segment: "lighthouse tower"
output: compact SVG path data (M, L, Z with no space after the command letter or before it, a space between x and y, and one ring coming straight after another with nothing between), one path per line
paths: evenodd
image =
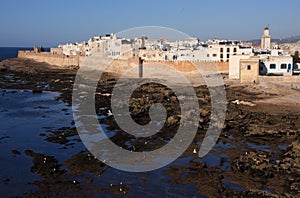
M269 28L267 27L265 27L264 30L263 34L261 38L261 48L264 49L271 49L271 36L269 32Z

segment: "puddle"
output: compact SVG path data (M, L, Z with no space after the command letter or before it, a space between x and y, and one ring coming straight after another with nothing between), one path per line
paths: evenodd
M269 147L270 146L264 145L258 145L247 142L246 143L249 148L250 148L258 150L267 151L272 151L274 150Z
M233 183L230 181L226 179L222 179L221 181L227 186L225 187L231 190L233 190L239 192L245 191L244 190L240 185Z
M288 146L286 145L278 145L278 147L279 149L284 151L287 150Z

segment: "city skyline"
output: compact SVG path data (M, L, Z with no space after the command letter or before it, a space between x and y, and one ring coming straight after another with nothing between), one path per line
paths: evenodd
M162 2L156 1L132 1L128 2L117 0L108 2L96 1L90 1L84 4L80 0L72 1L72 3L56 1L46 2L33 1L27 2L14 0L10 1L1 2L3 8L0 15L2 19L0 37L0 47L19 46L24 46L29 47L35 44L50 47L56 46L61 43L84 41L96 34L115 33L131 28L142 26L161 26L176 29L204 41L211 38L246 40L259 39L262 34L263 27L270 25L272 38L283 38L300 35L300 28L296 26L296 14L300 1L292 0L287 3L281 3L278 1L263 1L241 2L234 0L224 2L220 1L212 1L198 2L193 0L185 2L179 1L166 1Z

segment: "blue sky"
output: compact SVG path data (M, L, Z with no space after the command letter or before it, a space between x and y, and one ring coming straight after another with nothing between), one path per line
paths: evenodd
M55 46L60 43L72 42L77 41L86 40L95 34L101 34L120 31L139 26L163 26L176 29L198 38L203 41L209 38L234 39L242 40L255 39L261 36L264 27L269 23L272 36L276 38L300 35L300 0L294 0L281 1L273 0L254 0L250 1L232 0L150 0L108 0L104 1L100 0L53 0L49 1L31 0L26 1L20 0L1 0L0 5L0 46L32 46L35 42L37 45L50 46Z

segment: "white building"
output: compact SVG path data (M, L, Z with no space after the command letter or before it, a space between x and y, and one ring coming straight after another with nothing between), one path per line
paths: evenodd
M239 41L223 40L213 40L213 42L208 41L208 50L210 59L214 61L228 62L229 61L231 56L238 55L247 55L252 54L253 49L250 47L242 46L240 42Z
M176 60L183 61L211 61L210 56L209 58L209 53L207 49L207 48L202 47L198 47L198 48L194 50L195 49L179 49L176 53Z
M120 56L121 54L122 48L121 50L122 41L120 38L119 40L115 34L111 34L110 39L107 39L107 43L106 54L108 58L116 58Z
M260 75L273 75L271 74L278 75L292 75L293 64L293 60L291 56L267 56L269 57L264 57L260 59L259 70Z
M229 63L229 79L240 79L240 70L241 60L254 60L259 59L259 75L284 75L284 76L288 75L292 75L293 63L292 57L290 56L261 56L241 55L237 55L232 57L231 56Z
M70 56L80 55L84 56L87 48L87 44L84 42L78 42L74 43L67 44L61 45L60 45L57 47L62 49L62 53L65 55Z

